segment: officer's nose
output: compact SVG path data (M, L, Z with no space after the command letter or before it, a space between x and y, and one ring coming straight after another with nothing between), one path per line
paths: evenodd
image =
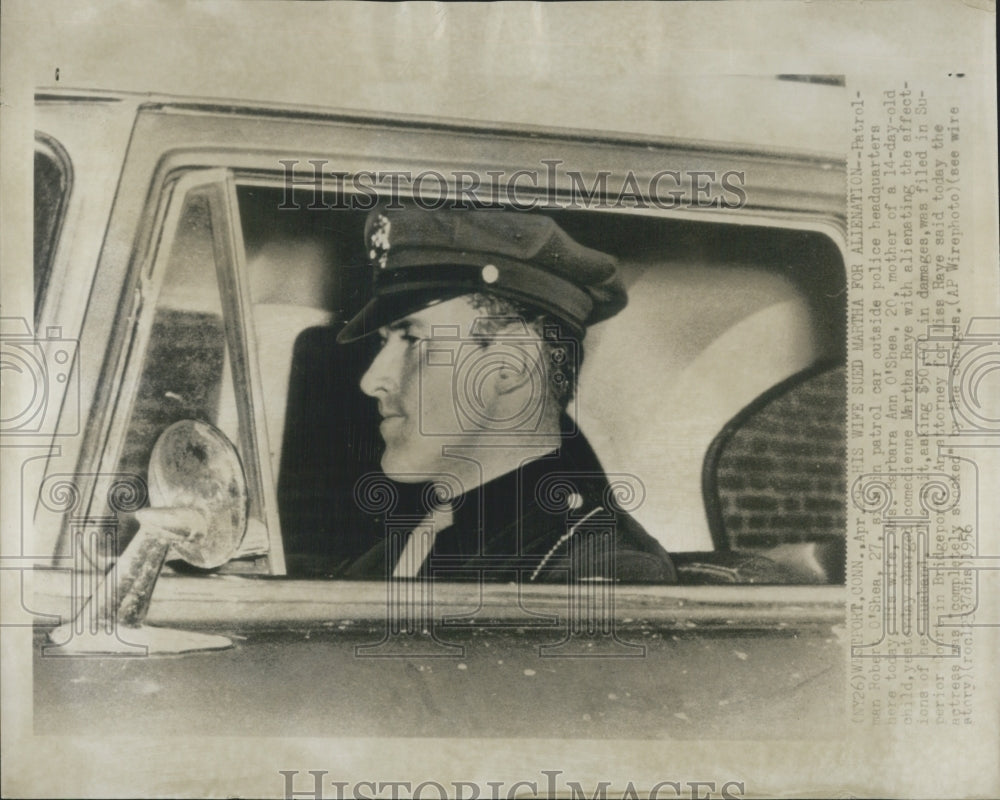
M394 358L392 354L393 349L391 343L383 347L376 355L368 369L361 378L360 387L365 394L372 397L380 397L392 394L398 389L398 359Z

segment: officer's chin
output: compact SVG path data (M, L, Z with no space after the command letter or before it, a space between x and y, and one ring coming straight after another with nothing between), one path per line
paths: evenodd
M421 474L395 471L382 469L388 478L398 483L405 483L412 484L428 482L432 479L431 476L426 476Z
M390 479L399 483L421 483L429 481L432 477L412 468L412 465L407 465L404 460L398 459L388 451L383 456L381 460L381 467L384 474Z

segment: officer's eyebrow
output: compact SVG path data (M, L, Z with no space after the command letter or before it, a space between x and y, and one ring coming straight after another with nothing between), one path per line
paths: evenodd
M426 324L420 320L411 316L409 316L393 322L386 326L386 330L390 332L399 332L405 335L411 335L415 332L420 333L426 332Z

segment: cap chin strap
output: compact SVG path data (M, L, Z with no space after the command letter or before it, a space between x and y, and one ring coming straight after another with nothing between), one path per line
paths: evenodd
M375 297L405 292L427 292L437 288L451 296L464 293L493 292L540 308L567 322L581 332L594 307L593 299L588 293L571 281L520 261L486 254L470 254L463 260L465 254L419 249L413 249L392 255L387 268L376 270L374 278Z

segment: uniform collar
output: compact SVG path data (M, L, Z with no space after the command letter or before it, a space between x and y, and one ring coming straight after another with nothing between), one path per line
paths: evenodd
M491 555L528 554L536 540L547 542L552 532L563 533L566 511L556 508L552 492L559 475L567 474L568 482L580 495L580 503L599 501L606 483L600 463L587 441L567 416L563 418L561 445L555 450L526 462L519 467L463 494L453 505L453 525L439 534L434 549L436 554L470 556L480 553Z

